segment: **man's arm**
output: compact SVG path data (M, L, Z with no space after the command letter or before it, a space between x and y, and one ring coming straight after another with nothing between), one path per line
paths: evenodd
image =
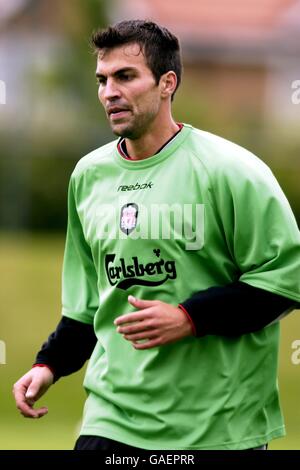
M44 364L50 367L54 374L54 383L61 377L68 375L79 370L90 357L93 350L96 344L97 340L94 330L93 325L74 320L63 316L54 332L49 336L47 341L43 344L41 349L36 356L35 365L40 364Z
M147 301L130 298L130 303L136 307L139 311L122 317L123 321L117 323L118 331L124 335L126 339L133 342L136 349L146 349L176 341L193 333L197 336L214 335L234 336L254 332L268 325L296 306L295 302L289 299L241 282L237 282L221 287L212 287L204 291L199 292L180 304L180 308L158 301ZM49 411L44 407L34 410L33 405L47 390L50 386L62 376L68 375L80 369L91 354L95 346L97 339L92 325L71 319L63 316L55 331L51 334L38 353L34 365L43 364L49 367L35 367L21 378L14 386L14 393L18 409L25 417L36 418L43 416ZM122 326L123 322L131 322L140 321L132 325ZM144 344L136 342L148 338Z
M68 375L79 370L90 356L95 346L97 340L92 325L83 323L63 316L55 331L51 334L38 353L33 368L17 381L13 388L13 392L17 407L24 417L33 418L40 418L49 412L45 406L34 410L34 403L47 391L50 386L62 376ZM48 367L34 367L37 365L44 365Z
M183 302L179 306L185 315L172 305L168 306L174 313L168 326L169 334L164 337L164 343L192 334L196 336L214 335L235 336L253 332L263 328L297 306L295 302L289 299L241 282L237 282L224 286L212 287L204 291L199 292ZM82 323L69 318L63 317L54 333L49 336L48 341L44 343L36 358L35 364L44 364L50 366L54 374L54 382L63 377L79 370L90 356L95 346L97 339L92 325ZM151 331L148 324L147 329L140 329L136 332L148 335ZM159 327L154 318L152 327L156 330L156 335L159 335ZM177 315L183 319L178 331ZM160 302L157 307L159 311L162 305L165 309L168 304ZM174 339L172 331L180 336ZM186 324L191 321L191 328ZM136 336L135 340L144 339ZM128 330L122 331L124 335ZM129 334L128 339L132 339ZM135 327L128 325L129 328Z
M297 307L297 303L290 299L274 293L238 281L224 286L212 287L204 291L197 293L179 305L188 315L194 326L195 336L214 335L218 335L233 336L245 334L257 331L267 326Z
M196 336L213 335L234 336L254 332L268 325L284 313L293 309L296 303L289 299L242 283L236 282L223 287L214 287L198 293L184 302L178 307L159 301L150 301L138 299L128 296L129 303L136 308L136 312L123 315L115 320L118 333L122 334L126 340L131 341L135 349L147 349L176 341L193 334Z

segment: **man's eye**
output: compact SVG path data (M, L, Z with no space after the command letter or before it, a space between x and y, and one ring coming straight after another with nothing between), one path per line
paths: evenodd
M96 81L97 85L102 85L106 83L104 82L106 82L104 78L100 78L98 77Z
M121 76L120 74L120 80L127 81L131 80L133 77L130 75L126 74L122 74Z

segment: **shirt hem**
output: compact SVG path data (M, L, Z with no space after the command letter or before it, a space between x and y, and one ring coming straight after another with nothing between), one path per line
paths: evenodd
M257 436L243 440L239 442L232 441L225 444L208 444L201 446L181 446L175 445L171 442L165 443L160 442L159 445L153 443L153 445L147 440L142 440L138 438L131 440L130 437L120 434L114 431L99 427L89 426L84 426L79 435L90 435L108 438L108 439L112 439L130 446L147 450L189 450L193 451L200 450L244 450L263 445L269 443L271 440L284 437L286 435L285 426L281 426L266 434Z
M87 324L93 325L93 324L94 319L87 315L85 315L71 314L68 312L64 310L62 310L62 316L69 318L73 320L81 322Z

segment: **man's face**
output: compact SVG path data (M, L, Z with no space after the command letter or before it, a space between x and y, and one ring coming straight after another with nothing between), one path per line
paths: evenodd
M97 75L99 84L98 96L100 101L105 109L112 130L116 135L128 138L134 140L139 138L147 132L158 114L160 109L161 101L160 88L156 83L152 72L146 64L144 56L138 44L129 44L104 51L100 51L98 55L96 75Z

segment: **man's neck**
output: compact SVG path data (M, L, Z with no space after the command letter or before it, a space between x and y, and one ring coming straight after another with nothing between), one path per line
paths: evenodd
M147 158L155 154L158 150L160 148L178 132L179 127L172 119L163 126L155 126L156 128L141 137L140 139L132 140L126 138L125 141L128 154L132 160L142 160Z

